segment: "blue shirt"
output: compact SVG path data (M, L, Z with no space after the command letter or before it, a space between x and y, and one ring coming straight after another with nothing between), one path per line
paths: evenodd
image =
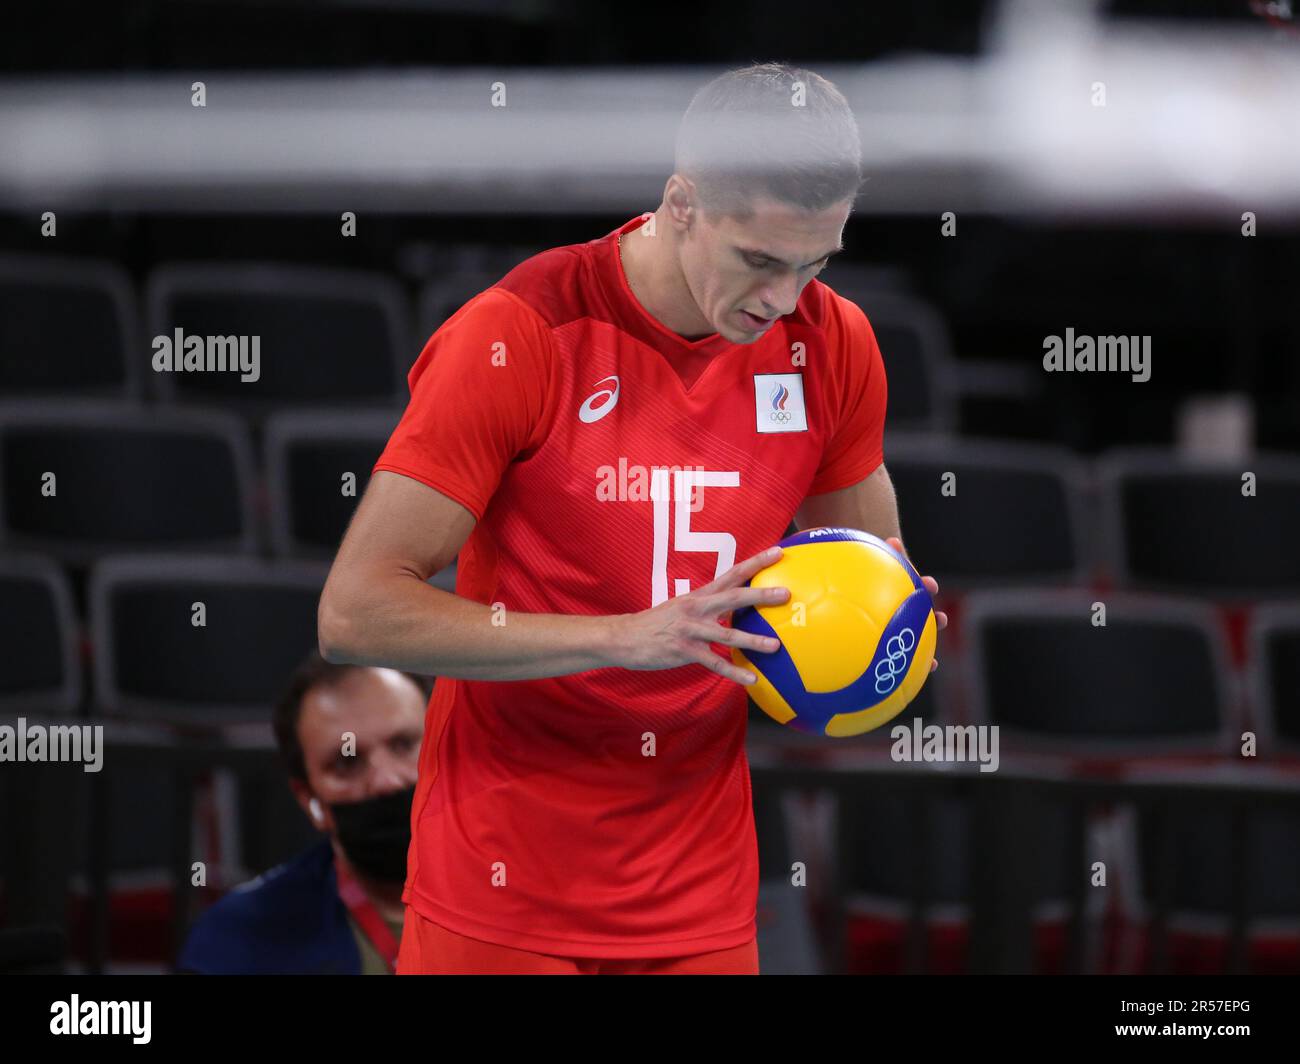
M177 963L178 971L202 974L362 974L361 958L344 905L339 896L332 846L327 838L291 860L232 891L204 912L193 926Z

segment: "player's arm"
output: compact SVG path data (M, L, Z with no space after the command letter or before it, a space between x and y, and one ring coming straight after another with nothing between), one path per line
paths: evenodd
M427 579L451 563L474 527L474 515L449 497L412 478L381 470L374 474L338 552L321 597L318 618L319 649L327 661L389 667L423 674L465 679L519 680L562 675L608 666L650 670L697 663L738 682L752 683L753 673L736 667L709 649L710 642L762 651L775 650L775 641L720 626L717 618L745 605L783 601L788 591L744 587L749 578L780 554L760 555L736 566L707 586L643 612L616 616L576 616L512 612L496 615L491 607L430 586Z
M869 532L883 539L900 536L899 518L895 492L886 467L882 464L862 481L845 488L807 497L795 516L796 524L801 529L822 526L849 527Z
M526 614L499 616L494 627L491 608L428 585L428 578L451 563L474 527L474 515L447 496L411 478L381 470L375 472L338 551L318 607L318 636L322 655L332 662L382 666L434 675L515 679L528 675L553 675L597 667L608 635L592 618L565 618L548 628L544 619ZM550 663L550 673L529 670L545 661Z
M899 537L899 515L893 486L884 462L883 440L888 394L886 372L875 334L860 307L828 289L826 295L827 391L832 400L825 413L830 425L821 460L795 521L800 529L818 526L839 526L861 529L883 538Z
M878 536L911 560L902 542L898 509L894 488L883 460L883 434L887 402L887 383L882 357L873 331L860 307L833 295L830 335L831 348L843 355L843 380L840 391L844 401L836 428L811 489L795 516L799 529L821 526L854 527ZM922 583L933 596L939 591L934 577L922 576ZM947 614L936 610L937 628L947 627ZM864 477L854 480L855 470L872 470Z
M856 528L880 537L901 553L907 554L901 539L896 496L886 468L882 463L866 478L846 488L807 497L796 515L796 524L800 530L822 526ZM932 596L938 593L938 583L932 576L922 576L922 582ZM936 624L939 629L946 628L948 621L947 613L936 611ZM937 660L931 663L931 671L937 668Z

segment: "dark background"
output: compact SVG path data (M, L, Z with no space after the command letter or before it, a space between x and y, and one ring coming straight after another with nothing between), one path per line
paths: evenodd
M1235 739L1266 717L1256 681L1268 666L1249 636L1263 606L1300 605L1295 495L1273 495L1267 527L1236 525L1236 511L1182 516L1187 496L1162 496L1144 525L1155 570L1181 558L1170 546L1212 530L1216 542L1181 573L1121 574L1102 541L1104 490L1093 463L1130 444L1173 450L1179 409L1190 397L1243 395L1254 417L1254 446L1279 462L1300 457L1300 208L1261 212L1258 237L1241 237L1241 205L1226 200L1163 208L959 209L957 238L942 237L938 210L922 192L882 209L872 196L873 158L866 156L867 187L845 232L846 252L822 277L832 287L855 269L934 308L948 329L957 419L935 446L948 462L979 442L1051 445L1061 471L1077 460L1086 471L1083 563L1049 585L1093 597L1119 591L1205 609L1226 650L1214 673L1233 694L1221 742L1209 748L1137 743L1120 728L1099 748L1092 733L1133 688L1166 694L1169 719L1190 718L1204 675L1179 665L1179 648L1153 641L1149 658L1119 655L1108 683L1080 681L1050 714L1028 701L1027 720L1052 718L1056 743L1003 747L1004 777L1035 776L1022 790L978 778L951 791L932 779L912 787L883 773L882 735L857 744L803 743L753 714L755 750L805 770L796 781L754 774L765 879L776 880L824 829L834 837L840 878L792 911L785 895L766 896L759 916L767 971L1300 971L1294 802L1247 836L1233 810L1264 811L1266 798L1236 805L1208 789L1219 770L1242 768ZM994 3L692 5L686 13L597 2L338 3L185 2L10 5L0 37L0 90L106 74L125 94L135 81L173 74L181 84L226 72L286 73L566 67L626 71L692 63L700 84L727 67L776 58L812 68L928 55L977 60L989 50ZM183 772L144 745L110 762L101 780L0 767L0 934L43 928L56 944L54 970L168 970L185 926L220 890L289 856L310 837L273 761L233 769L213 753L227 738L218 729L201 738ZM497 277L528 252L596 238L658 201L631 199L617 211L361 211L357 237L340 240L338 210L259 210L238 199L186 209L58 204L58 240L42 239L38 207L0 197L0 256L107 261L124 271L137 297L162 263L249 262L369 271L394 279L412 306L428 284L478 272ZM1031 664L1002 676L961 633L967 590L1022 590L1016 566L1052 525L1040 510L1010 508L1006 528L936 525L906 495L898 463L904 532L948 557L951 566L920 564L944 583L955 628L940 641L944 683L928 686L923 707L947 720L970 721L974 690L986 679L1028 689L1045 673L1073 675L1065 635L1047 623L1030 633ZM1248 3L1131 1L1095 5L1104 25L1253 32L1300 45L1291 25L1272 25ZM1081 333L1152 336L1152 380L1136 385L1124 374L1043 374L1043 337L1070 327ZM113 719L90 672L99 655L86 587L103 559L57 560L73 591L78 659L87 676L76 711L83 720ZM1277 654L1275 724L1294 731L1262 740L1261 763L1295 777L1299 638ZM1084 929L1061 919L1108 831L1120 841L1103 852L1118 876ZM1151 766L1189 770L1190 783L1148 806L1140 794L1104 788ZM211 892L188 895L170 878L177 852L222 869ZM835 775L829 762L845 748L862 757L861 792ZM1097 791L1058 793L1036 776L1045 759L1051 773L1076 774ZM812 953L769 937L792 926L810 928ZM1037 904L1032 934L997 922ZM995 560L993 578L960 570L960 559ZM268 518L266 470L258 468L258 521ZM0 561L12 561L30 542L0 539ZM261 529L250 555L279 562ZM417 328L402 365L413 362L426 335ZM1043 824L1017 819L1040 806L1053 809ZM260 448L264 424L250 415L248 435ZM998 387L964 386L992 369ZM12 968L37 967L22 952L9 954ZM166 406L150 393L143 417ZM906 349L883 346L887 366ZM1026 708L1003 705L1004 723ZM26 632L25 616L0 618Z

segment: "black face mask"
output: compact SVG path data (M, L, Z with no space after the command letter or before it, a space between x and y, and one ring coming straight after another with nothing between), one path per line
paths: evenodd
M411 838L410 815L415 791L413 787L357 802L331 805L339 842L350 864L362 875L382 882L399 883L405 881L407 854Z

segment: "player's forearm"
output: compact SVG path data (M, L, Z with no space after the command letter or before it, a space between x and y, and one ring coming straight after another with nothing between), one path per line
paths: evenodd
M606 617L529 614L481 604L430 586L411 574L339 582L332 577L321 599L318 628L321 653L331 662L389 667L421 674L463 679L521 680L564 675L617 664L614 643L615 619Z

